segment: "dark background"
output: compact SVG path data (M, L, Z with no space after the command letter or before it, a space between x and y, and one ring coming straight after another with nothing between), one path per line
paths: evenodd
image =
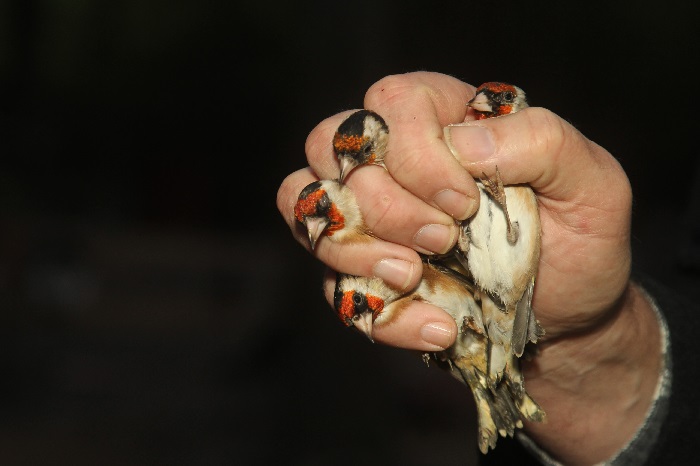
M341 326L320 295L321 266L294 242L275 206L276 189L287 174L305 165L304 140L320 120L341 110L361 107L365 89L384 75L426 69L451 74L475 85L488 80L512 81L527 90L531 104L551 108L620 159L634 188L633 241L635 266L688 295L700 298L697 135L698 3L682 1L587 4L512 2L278 2L5 0L0 11L0 465L301 464L458 465L475 456L475 421L470 393L447 375L425 367L414 355L368 342Z

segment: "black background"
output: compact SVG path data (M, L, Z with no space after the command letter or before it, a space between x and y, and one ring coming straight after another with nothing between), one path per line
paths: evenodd
M287 174L305 165L305 136L322 119L341 110L361 107L365 89L384 75L419 70L442 71L474 84L492 80L512 81L525 89L532 104L550 108L614 154L626 169L634 189L633 240L635 266L688 295L700 297L696 246L700 243L697 146L698 4L681 1L592 4L567 2L354 2L72 1L7 0L0 9L0 464L142 465L151 464L463 464L474 457L475 423L471 395L445 374L425 368L412 354L370 343L340 325L321 296L321 266L294 242L275 206L276 189Z

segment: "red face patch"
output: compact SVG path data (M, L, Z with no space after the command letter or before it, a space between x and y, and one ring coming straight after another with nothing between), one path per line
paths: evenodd
M496 110L496 114L497 116L506 115L512 113L512 106L510 105L499 105Z
M382 311L384 307L384 300L378 297L371 295L367 295L368 307L372 310L373 314L373 320L377 318L377 317Z
M325 190L320 189L313 192L304 199L299 199L296 204L294 208L294 213L296 218L299 222L303 222L306 217L315 215L316 211L316 205L323 196L325 194Z
M348 291L344 292L339 306L337 307L336 311L339 317L347 326L351 326L352 318L356 315L355 309L355 305L352 299L354 291Z
M359 152L362 148L367 138L360 136L350 136L341 134L336 132L333 139L333 145L336 152L340 154L343 153L348 153Z
M326 236L332 236L335 231L341 230L345 227L344 221L344 217L341 212L334 203L332 203L328 213L328 217L330 222L325 232Z
M364 311L364 309L358 309L354 300L355 293L354 289L343 293L342 297L336 311L340 319L348 326L352 326L352 319L358 314ZM384 300L379 297L372 295L366 295L367 308L372 312L373 320L381 313L384 307Z
M517 92L514 86L510 84L499 82L488 82L484 83L477 88L476 93L486 89L494 93L499 93L509 91L515 93Z

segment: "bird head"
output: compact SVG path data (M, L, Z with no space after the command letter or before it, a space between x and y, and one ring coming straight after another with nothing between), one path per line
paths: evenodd
M383 165L389 130L383 118L376 113L369 110L359 110L348 117L338 128L333 139L333 147L340 163L340 174L339 179L342 183L345 178L355 167L365 164Z
M397 292L391 292L381 279L374 277L362 277L338 273L334 295L334 306L338 316L346 326L354 326L373 341L372 330L374 323L394 297Z
M528 106L525 93L523 90L516 86L510 84L499 82L487 82L477 88L475 97L470 100L467 105L475 110L476 114L476 119L482 119L514 113Z
M332 198L339 188L338 183L331 180L320 180L311 183L304 188L299 195L294 210L295 217L300 223L304 224L307 230L312 251L313 250L319 238L324 234L328 236L345 227L345 217Z

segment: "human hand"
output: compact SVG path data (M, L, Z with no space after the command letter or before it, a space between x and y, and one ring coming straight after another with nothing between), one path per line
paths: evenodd
M324 239L317 242L314 255L334 270L355 275L376 275L398 288L408 290L416 286L421 277L422 263L416 251L445 253L454 245L458 234L454 218L465 219L475 211L478 194L474 181L451 154L442 140L443 125L463 119L470 88L454 78L449 98L460 95L461 106L449 105L447 101L438 103L446 111L436 115L425 114L423 107L430 102L405 102L413 107L417 117L395 114L389 119L392 133L389 139L387 163L390 171L374 166L358 167L345 181L355 193L367 225L377 238L369 242L340 244ZM317 179L336 178L339 174L338 163L330 143L338 126L352 112L348 111L333 116L320 123L308 136L306 147L310 167L298 171L285 178L278 192L278 206L297 240L309 250L308 237L294 217L293 209L300 191L309 183ZM389 326L376 326L373 330L374 340L402 347L430 351L442 349L453 343L457 330L453 319L439 308L425 303L414 303L397 322ZM410 154L414 166L393 167L404 162L390 153ZM393 137L395 133L401 134L401 128L406 128L406 138ZM431 153L425 166L420 160L426 152ZM399 184L391 175L401 177L403 185ZM330 284L335 278L330 273L326 281ZM420 133L412 134L411 127L419 128ZM437 180L426 184L419 173L429 180ZM332 302L332 284L327 298Z
M465 219L475 212L478 196L473 177L499 169L504 184L529 183L538 195L542 228L542 250L532 307L547 333L533 362L522 362L528 391L548 413L548 424L528 424L529 435L557 458L572 463L603 460L620 448L642 422L654 390L660 359L647 356L659 352L658 325L646 300L629 280L631 189L624 171L612 156L559 117L542 108L529 108L511 116L477 121L472 120L465 104L474 94L474 87L443 74L421 72L385 77L367 91L364 106L382 115L391 129L385 169L369 166L357 169L345 180L355 193L367 223L377 237L369 246L319 241L314 253L334 270L357 275L377 275L408 290L418 282L422 265L415 251L442 253L455 243L457 231L452 218ZM386 344L429 351L451 345L457 332L453 319L432 305L415 302L393 324L374 328L375 340ZM295 225L292 210L299 191L313 179L338 177L338 165L330 145L335 129L350 112L341 113L324 121L309 134L306 149L310 167L292 174L283 182L278 193L278 206L300 243L307 245L306 234ZM332 303L333 275L326 277L326 297ZM449 146L443 138L443 127L467 120L467 125L448 128ZM571 443L586 438L587 442L577 449ZM383 258L400 259L397 263L382 262ZM611 376L618 382L611 391Z

